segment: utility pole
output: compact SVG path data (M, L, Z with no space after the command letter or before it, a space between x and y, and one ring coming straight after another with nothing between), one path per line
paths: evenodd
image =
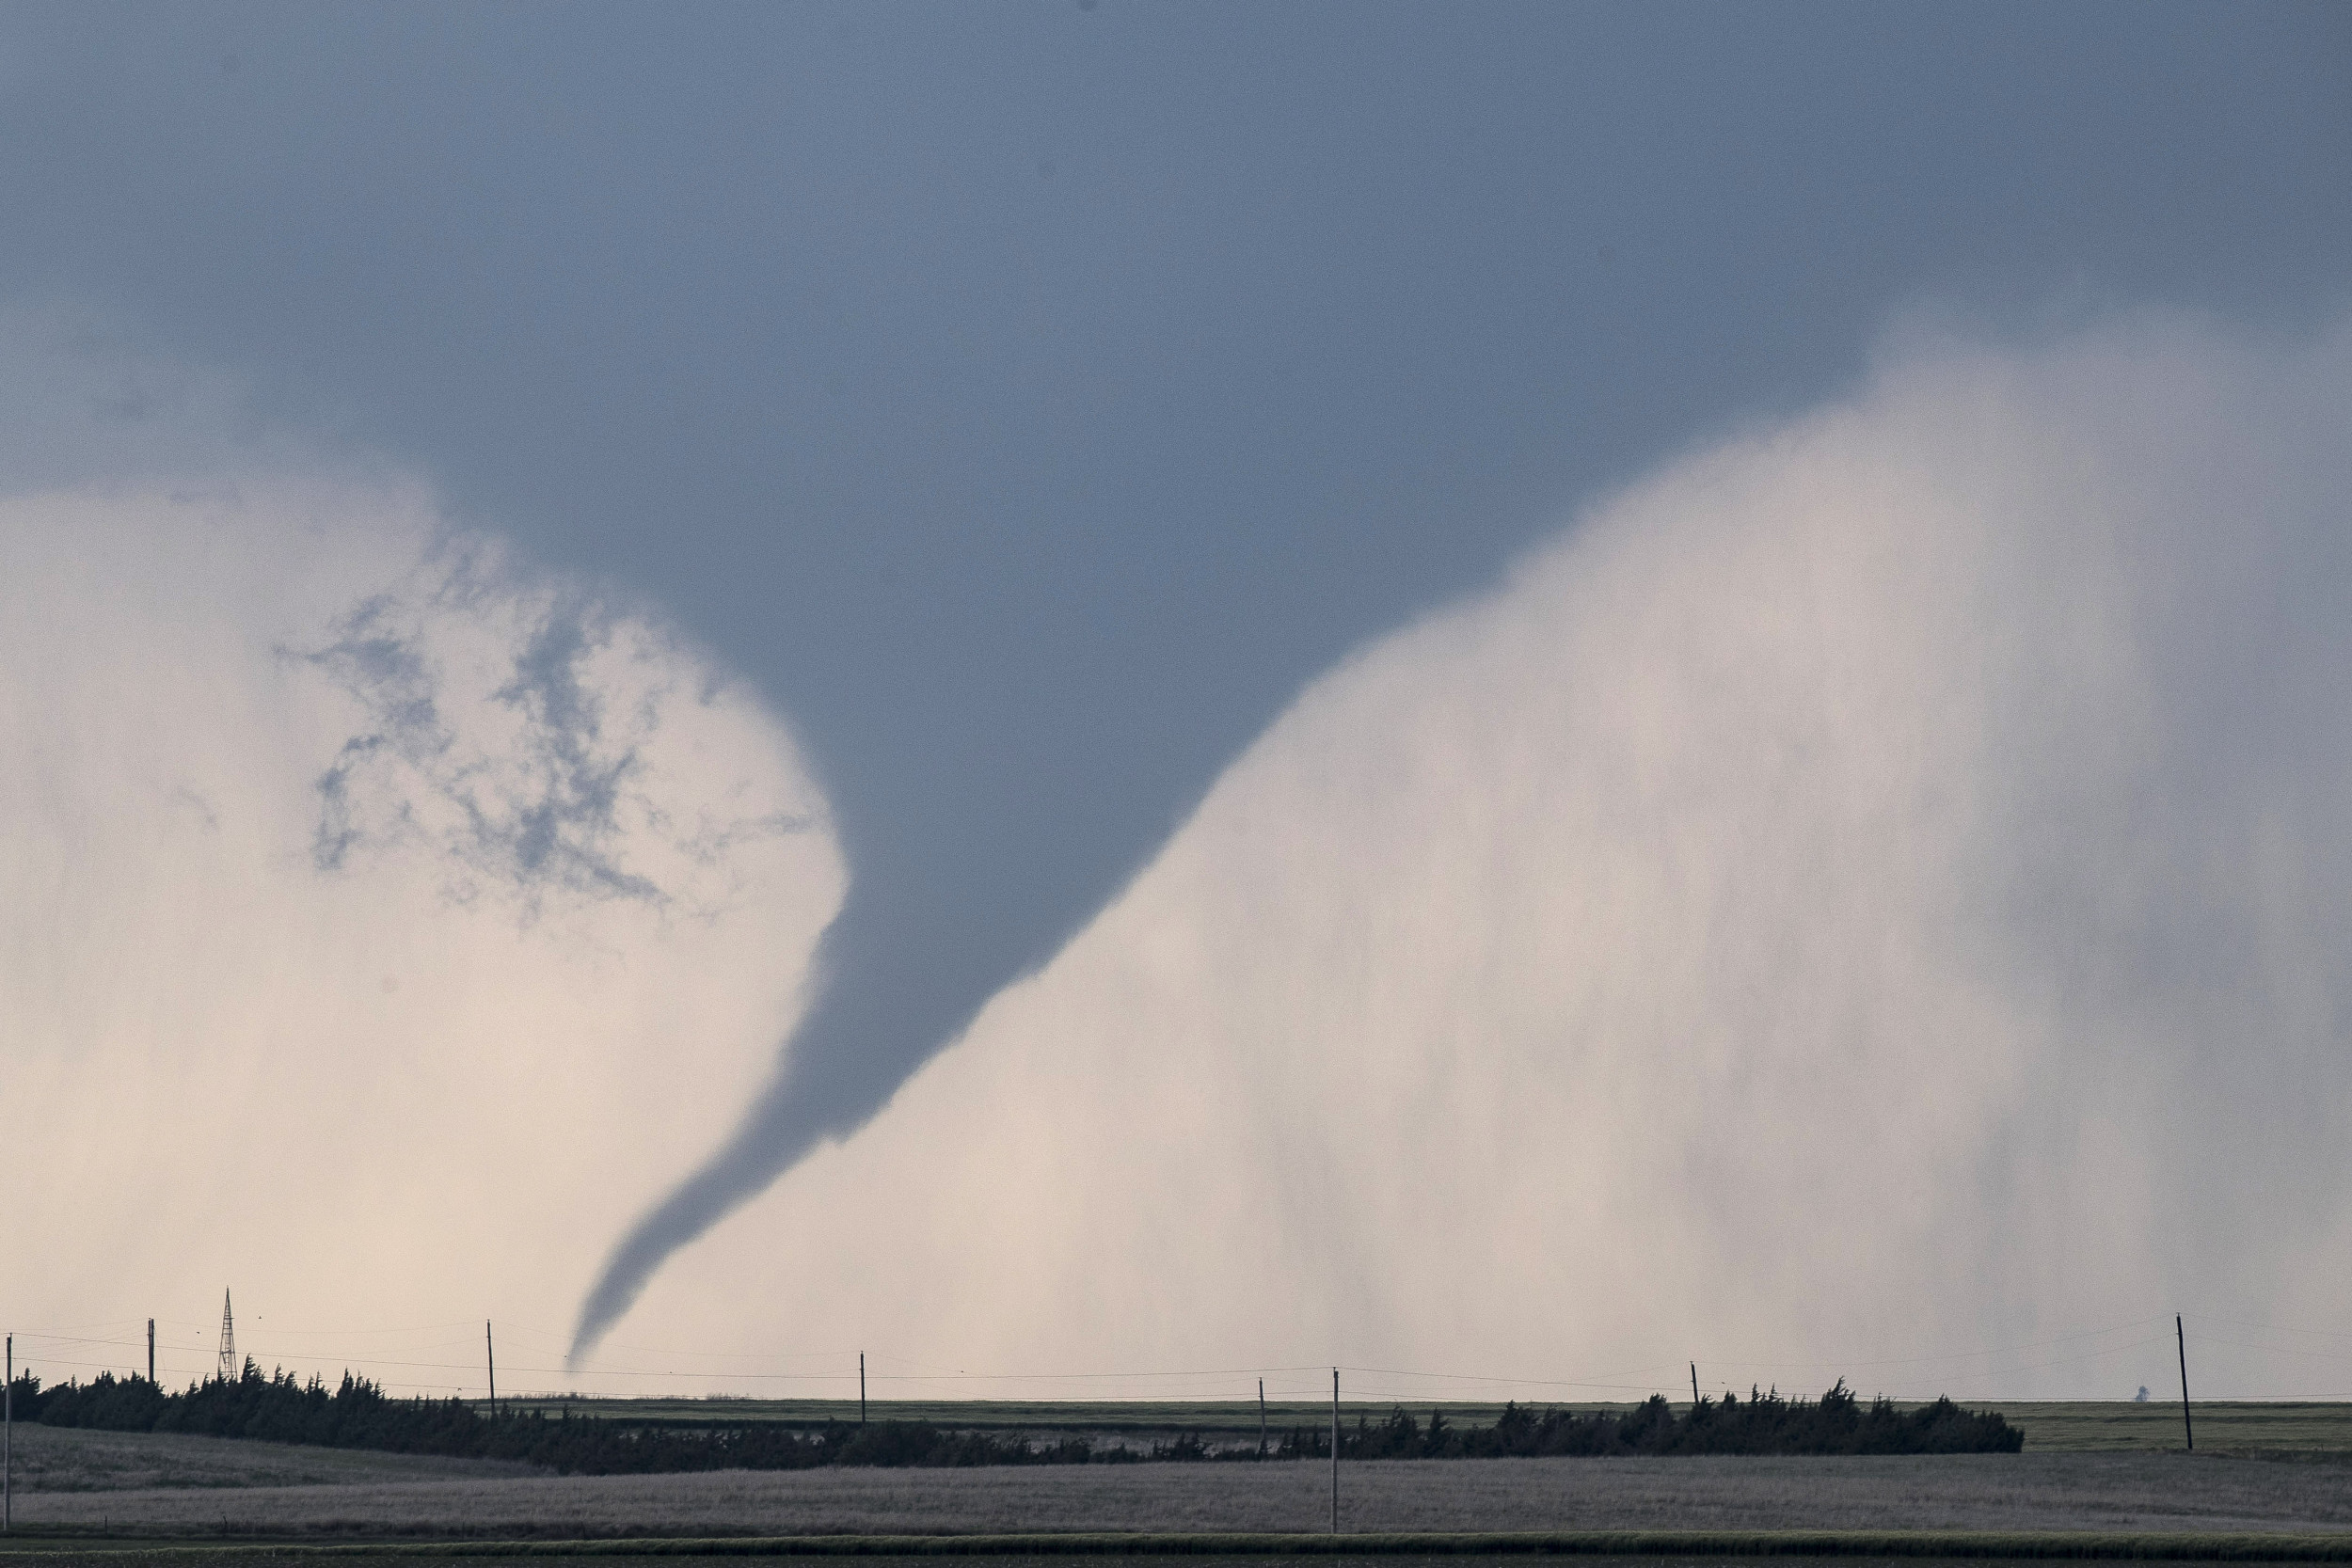
M1333 1395L1332 1411L1330 1528L1335 1535L1339 1529L1339 1463L1341 1437L1340 1418L1340 1387L1339 1370L1334 1366L1332 1375Z
M867 1419L867 1406L866 1363L866 1353L860 1352L859 1358L860 1414L860 1426L865 1427Z
M0 1393L0 1530L12 1530L12 1408L13 1380L13 1341L10 1334L6 1339L6 1377L5 1391Z
M2179 1354L2182 1388L2182 1401L2185 1441L2187 1449L2193 1452L2193 1426L2191 1422L2188 1388L2185 1367L2185 1332L2180 1315L2176 1314L2176 1338Z
M1693 1400L1693 1412L1695 1413L1700 1402L1699 1388L1695 1370L1695 1365L1693 1361L1691 1365L1691 1372Z
M156 1383L154 1349L155 1345L155 1332L154 1320L151 1317L147 1322L148 1380L152 1386Z
M495 1361L491 1321L485 1319L485 1361L487 1372L491 1415L495 1418L498 1413L495 1381Z
M1258 1458L1263 1460L1267 1444L1267 1418L1263 1381L1261 1376L1258 1381L1258 1400L1261 1417L1261 1434L1258 1449Z

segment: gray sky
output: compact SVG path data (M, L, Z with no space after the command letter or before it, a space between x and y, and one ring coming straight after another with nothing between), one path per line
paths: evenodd
M795 1070L736 1145L640 1236L607 1300L826 1131L854 1124L997 989L1090 915L1302 683L1362 641L1481 583L1593 494L1741 420L1800 406L1853 383L1891 313L1926 308L2024 338L2132 302L2212 309L2256 331L2302 325L2343 298L2352 249L2352 13L2324 6L1672 7L1049 4L995 6L11 6L0 16L0 289L8 304L94 306L143 349L238 372L254 388L257 419L382 451L438 479L457 513L520 538L541 557L659 603L758 685L802 736L836 815L853 881Z

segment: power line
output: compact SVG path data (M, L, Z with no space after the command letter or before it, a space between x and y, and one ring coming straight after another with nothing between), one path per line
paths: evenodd
M977 1371L889 1352L873 1352L869 1359L896 1368L865 1372L869 1381L898 1385L900 1398L923 1389L954 1399L992 1385L1025 1384L1054 1388L1061 1402L1088 1402L1153 1397L1182 1401L1220 1396L1200 1385L1233 1380L1247 1400L1249 1381L1317 1377L1326 1368L1304 1366ZM2030 1374L2129 1355L2159 1343L2163 1337L2143 1332L2161 1319L2144 1318L2029 1341L1908 1355L1833 1359L1701 1355L1720 1375L1807 1369L1846 1373L1882 1369L1946 1369L1939 1376L1981 1388ZM854 1352L659 1351L649 1346L611 1346L684 1363L574 1369L563 1364L510 1365L510 1373L590 1384L631 1379L674 1386L691 1382L848 1386L866 1358ZM265 1344L245 1346L247 1354L304 1367L470 1372L484 1364L464 1354L462 1340L435 1338L405 1355L382 1356L349 1340L435 1335L470 1325L453 1322L336 1329L272 1327ZM1515 1390L1572 1390L1598 1399L1660 1391L1687 1370L1678 1361L1579 1377L1343 1365L1366 1399L1431 1400L1435 1384L1503 1395ZM2352 1332L2216 1317L2210 1321L2269 1336L2316 1336L2329 1342L2319 1346L2207 1339L2216 1348L2329 1367L2352 1362ZM22 1334L30 1342L58 1349L142 1349L134 1319L88 1322ZM218 1370L226 1378L239 1376L231 1301L225 1291ZM564 1335L538 1325L510 1324L510 1333L545 1342L566 1343ZM119 1364L44 1355L47 1364L78 1369ZM2080 1351L2003 1365L2000 1360L2076 1345ZM450 1385L402 1383L390 1387L463 1387L469 1382L462 1376ZM1279 1396L1311 1395L1312 1386L1268 1389ZM2340 1397L2304 1394L2235 1396L2253 1399ZM161 1318L152 1322L185 1331L200 1326ZM119 1325L132 1326L132 1337L108 1333ZM342 1346L302 1343L340 1338Z

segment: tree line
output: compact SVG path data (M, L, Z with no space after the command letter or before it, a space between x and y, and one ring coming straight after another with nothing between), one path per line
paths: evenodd
M1817 1402L1754 1390L1744 1402L1731 1393L1677 1410L1660 1394L1630 1409L1585 1412L1508 1405L1489 1426L1454 1425L1441 1410L1432 1411L1425 1425L1399 1407L1378 1424L1359 1416L1354 1433L1342 1432L1342 1457L1358 1459L1732 1455L1876 1455L2021 1451L2024 1434L1998 1414L1966 1411L1947 1398L1904 1411L1882 1396L1865 1406L1841 1379ZM1328 1455L1328 1438L1312 1444L1312 1451Z
M1267 1446L1214 1443L1194 1433L1141 1447L1122 1442L1099 1448L1082 1434L1045 1438L948 1430L924 1421L831 1422L811 1430L759 1420L728 1425L647 1421L539 1411L485 1413L463 1399L392 1398L376 1383L346 1373L335 1387L280 1370L265 1377L248 1358L239 1377L211 1377L174 1394L135 1374L45 1387L28 1371L11 1386L17 1417L53 1426L183 1433L384 1451L519 1461L567 1474L623 1474L728 1469L788 1470L837 1465L955 1466L1328 1458L1333 1435L1326 1426L1295 1427ZM1490 1426L1455 1425L1438 1410L1423 1423L1400 1407L1376 1423L1362 1416L1339 1433L1341 1457L1359 1460L1715 1454L1892 1454L2019 1451L2023 1435L1997 1414L1965 1411L1946 1399L1906 1411L1881 1397L1866 1406L1840 1382L1816 1402L1754 1391L1745 1402L1729 1394L1677 1412L1661 1395L1625 1411L1584 1412L1508 1405Z

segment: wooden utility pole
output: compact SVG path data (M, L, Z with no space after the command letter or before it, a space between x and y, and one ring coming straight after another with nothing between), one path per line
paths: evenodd
M498 1412L495 1381L495 1361L491 1322L485 1319L485 1353L491 1414L495 1418Z
M860 1352L859 1358L860 1415L860 1427L866 1426L867 1418L867 1411L866 1360L865 1353Z
M154 1320L151 1317L147 1322L147 1346L148 1380L151 1386L156 1383L155 1365L155 1334Z
M2185 1367L2185 1332L2180 1315L2176 1314L2176 1341L2178 1346L2182 1386L2182 1399L2185 1443L2188 1450L2193 1451L2193 1425L2191 1421L2188 1388Z
M0 1530L12 1530L12 1412L13 1376L13 1341L10 1334L6 1340L5 1391L0 1391Z
M1330 1529L1335 1535L1339 1528L1339 1464L1341 1438L1340 1417L1340 1386L1339 1370L1335 1366L1332 1373L1333 1386L1331 1452Z
M1693 1400L1693 1411L1695 1412L1700 1402L1699 1388L1695 1370L1695 1365L1693 1361L1691 1365L1691 1372Z
M1258 1402L1260 1405L1261 1420L1261 1434L1258 1449L1258 1456L1262 1461L1265 1454L1267 1444L1267 1417L1263 1376L1258 1381Z

